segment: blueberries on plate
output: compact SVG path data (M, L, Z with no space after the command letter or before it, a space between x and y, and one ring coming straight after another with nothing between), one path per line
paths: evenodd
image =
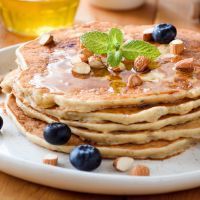
M62 145L68 142L71 136L71 130L66 124L62 123L61 123L55 122L57 123L52 123L47 125L44 130L44 137L47 142L54 145Z
M3 126L3 119L0 115L0 130Z
M83 171L91 171L99 167L101 163L102 160L101 155L98 149L90 145L82 145L75 147L71 152L69 158L72 165L76 168Z
M163 44L167 44L171 42L171 41L175 39L177 32L176 28L171 24L167 24L163 23L164 24L159 24L154 27L153 31L152 36L155 42L157 42Z

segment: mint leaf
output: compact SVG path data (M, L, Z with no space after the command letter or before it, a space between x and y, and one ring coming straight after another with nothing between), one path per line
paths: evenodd
M107 61L110 66L113 67L117 67L120 63L122 59L122 53L119 49L118 51L112 50L114 51L109 52L107 57Z
M123 34L121 30L116 28L112 28L109 32L109 40L111 49L114 48L120 49L119 48L120 46L123 42Z
M155 60L160 54L159 49L158 51L157 47L156 47L149 43L145 42L141 40L133 40L129 42L124 44L121 48L123 56L127 59L130 60L134 60L136 57L141 56L145 56L150 59L153 60Z
M94 32L88 32L82 35L80 39L81 39L81 42L87 49L96 54L103 54L107 53L109 44L109 38L108 34L102 32L96 31L92 31Z

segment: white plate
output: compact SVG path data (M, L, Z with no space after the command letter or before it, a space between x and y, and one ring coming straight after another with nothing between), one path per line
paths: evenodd
M67 154L58 153L59 159L59 167L48 166L41 163L42 157L49 151L31 143L23 137L12 122L2 113L4 120L4 124L0 138L0 170L7 173L20 178L37 183L62 189L91 193L114 194L149 194L162 193L187 189L200 186L200 145L191 148L182 154L163 161L151 161L147 160L143 161L136 161L136 163L145 164L149 166L151 170L151 177L134 177L121 173L115 172L112 167L112 162L108 160L104 160L100 168L93 172L84 172L74 169L69 162ZM13 46L0 50L0 71L4 73L15 67L14 63L15 59L14 51L17 46Z

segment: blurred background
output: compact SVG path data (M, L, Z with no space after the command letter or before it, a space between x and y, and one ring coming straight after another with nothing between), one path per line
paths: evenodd
M28 40L53 29L67 27L73 25L73 23L81 23L89 21L106 21L115 22L123 25L128 24L133 24L137 25L146 24L151 24L165 22L173 23L176 27L188 28L200 31L200 0L79 0L5 0L0 0L1 13L0 30L0 42L1 46L12 44Z

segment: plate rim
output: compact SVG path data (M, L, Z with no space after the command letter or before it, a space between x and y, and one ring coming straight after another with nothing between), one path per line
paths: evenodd
M100 191L97 187L95 191L87 190L90 188L85 187L81 189L71 187L67 190L72 190L74 191L91 193L108 194L118 195L119 194L155 194L175 191L187 189L200 186L200 170L197 170L175 174L154 176L144 177L135 177L126 175L98 173L92 172L88 172L80 171L75 169L71 169L46 165L30 161L3 153L0 150L0 162L1 160L0 170L4 172L22 179L40 184L42 182L35 181L25 177L20 177L19 172L14 174L13 170L7 170L5 166L6 162L7 163L18 165L23 168L23 165L27 167L24 168L27 172L27 170L32 170L33 168L37 169L41 171L47 170L50 174L61 174L65 177L73 177L81 182L88 180L94 181L94 178L98 184L98 182L102 184L102 181L106 183L111 183L117 188L119 188L119 183L123 184L123 190L116 190L115 193L108 190ZM156 192L156 188L151 191L149 189L143 193L128 189L124 188L126 184L130 184L131 186L136 185L136 188L138 188L138 184L141 188L141 185L148 186L149 184L149 188L160 186L160 190ZM4 52L5 53L9 54L9 51L17 48L24 43L21 43L6 47L0 49L0 53ZM46 183L46 184L42 183L42 185L48 185L46 186L57 187L51 184ZM170 188L161 188L166 185ZM60 189L68 189L64 187ZM179 187L176 185L179 184Z

